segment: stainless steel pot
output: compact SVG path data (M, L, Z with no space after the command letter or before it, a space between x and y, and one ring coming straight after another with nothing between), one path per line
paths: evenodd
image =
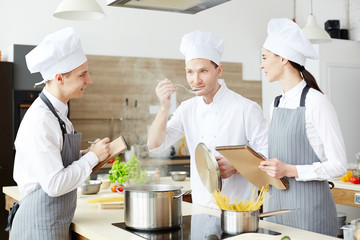
M281 210L268 212L260 214L259 210L253 211L238 211L222 210L221 215L221 226L223 231L228 234L234 235L247 232L256 232L258 228L259 222L259 218L269 217L278 215L291 212L293 210Z
M150 184L148 185L137 185L129 186L124 188L124 209L125 225L130 228L141 230L156 230L173 228L178 227L182 224L182 197L181 190L182 186L178 186L157 184Z

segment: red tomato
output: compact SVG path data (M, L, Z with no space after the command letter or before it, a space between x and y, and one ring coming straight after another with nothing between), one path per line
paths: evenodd
M123 192L124 189L119 186L117 189L121 192Z
M359 184L360 182L360 177L351 177L350 180L351 183L355 184Z
M112 193L113 192L117 192L116 189L116 188L120 186L118 185L113 185L111 188Z
M116 159L114 158L110 160L109 163L113 163Z

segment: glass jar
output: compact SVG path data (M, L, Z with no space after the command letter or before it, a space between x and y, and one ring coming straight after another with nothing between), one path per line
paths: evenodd
M360 168L359 170L360 165L358 163L350 162L352 163L348 163L347 166L347 171L351 171L354 177L355 176L360 176Z
M360 240L360 218L356 219L355 220L355 224L354 235L354 239L359 240Z

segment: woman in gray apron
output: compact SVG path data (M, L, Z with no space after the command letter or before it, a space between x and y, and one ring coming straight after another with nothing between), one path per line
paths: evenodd
M109 139L98 140L96 144L92 144L89 150L80 154L81 134L74 131L72 124L66 116L67 110L67 104L70 99L81 97L87 84L92 84L91 79L88 73L87 60L81 48L79 37L72 28L67 28L49 35L35 48L26 57L28 67L31 72L40 71L44 79L41 83L46 83L45 88L26 113L21 123L15 142L16 151L14 171L14 178L18 185L20 193L20 201L13 206L10 213L8 231L11 227L10 240L19 240L33 239L42 240L59 240L70 239L70 224L73 218L76 206L77 196L77 189L87 178L90 174L92 169L100 160L104 160L109 154Z
M268 218L269 221L289 226L332 236L337 236L337 220L336 207L327 180L344 175L346 171L346 157L344 144L336 114L330 102L321 91L312 75L304 67L306 58L316 58L316 54L311 44L297 24L287 19L272 19L268 26L268 35L262 50L263 60L261 66L267 76L269 82L279 81L283 89L283 94L275 98L271 108L272 116L269 131L268 143L269 158L262 162L259 167L271 176L279 178L283 177L290 183L287 190L279 190L270 186L271 197L264 207L266 211L285 209L298 209L297 211L279 216Z

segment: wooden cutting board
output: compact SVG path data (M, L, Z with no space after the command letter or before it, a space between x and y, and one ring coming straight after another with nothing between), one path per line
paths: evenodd
M121 136L119 137L110 143L110 154L108 158L103 161L99 162L93 169L91 174L95 173L98 170L112 159L117 156L121 153L127 150L127 145L125 139Z
M284 190L288 188L288 183L285 179L279 178L275 178L270 176L265 172L259 169L258 167L261 161L264 161L264 158L250 147L247 145L239 145L235 146L219 146L214 149L228 159L241 175L257 187L260 188L269 184L273 185L275 187L280 190Z
M124 202L113 202L109 203L99 203L98 206L100 209L124 209Z

